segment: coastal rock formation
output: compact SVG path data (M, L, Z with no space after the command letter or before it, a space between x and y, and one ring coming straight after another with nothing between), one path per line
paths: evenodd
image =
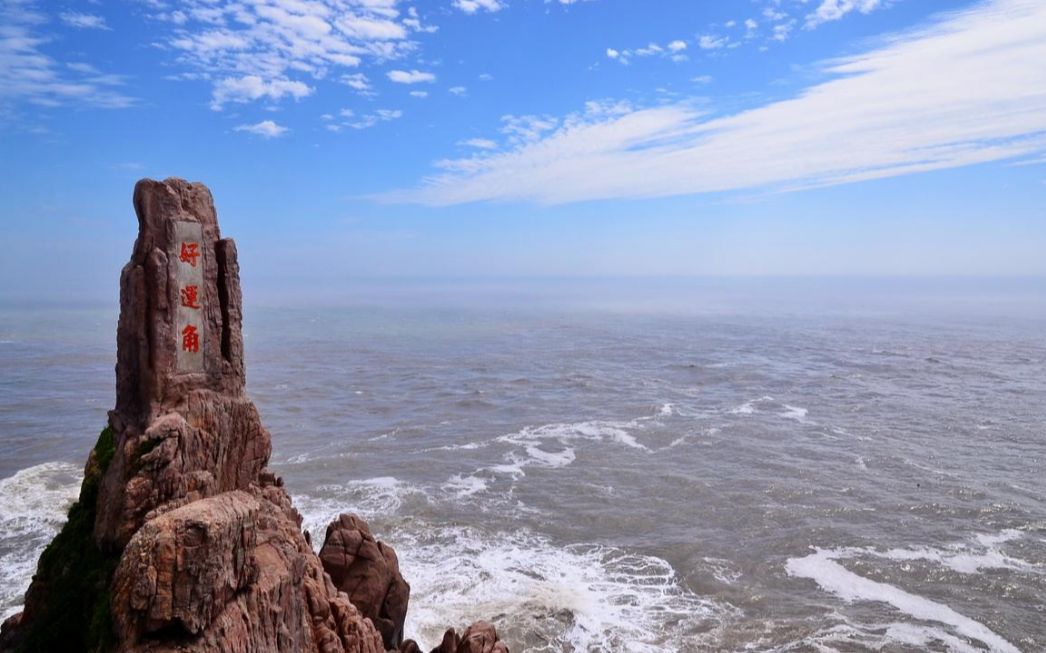
M336 587L345 592L361 613L372 621L381 633L386 649L396 649L402 641L410 588L400 573L397 556L392 548L374 538L367 523L355 515L342 514L327 527L325 540L319 554L324 569L330 576Z
M66 525L42 554L22 611L0 627L0 652L133 651L195 653L383 653L400 645L409 592L392 549L375 540L364 521L343 514L328 530L321 563L301 528L302 521L278 477L266 469L271 450L270 436L246 393L237 251L233 241L221 238L210 191L200 183L140 180L133 196L140 229L131 257L120 277L120 314L117 332L116 404L87 461L78 501L71 507ZM454 643L456 652L503 653L492 630L473 627Z
M27 595L24 612L3 628L2 648L29 651L303 651L378 653L384 650L379 632L333 584L301 532L301 519L275 476L265 470L271 449L270 438L245 390L240 290L236 247L231 240L221 239L211 194L205 186L171 178L163 182L143 180L135 187L134 202L140 228L131 259L122 271L116 383L116 406L88 462L80 497L64 529L44 553Z

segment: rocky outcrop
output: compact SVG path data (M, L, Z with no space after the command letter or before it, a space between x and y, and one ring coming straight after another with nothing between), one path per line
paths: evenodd
M352 602L380 630L386 649L396 649L402 641L410 588L400 573L397 556L392 548L374 538L367 523L355 515L343 514L327 527L325 540L319 555L324 568L337 588L347 594Z
M266 469L271 449L270 436L246 393L237 251L233 241L221 238L210 191L200 183L140 180L133 196L140 229L130 260L120 275L120 316L117 330L116 405L88 460L79 497L64 528L42 554L21 613L7 620L0 630L0 651L239 653L380 653L400 645L409 592L392 549L374 539L364 521L343 514L328 530L321 561L300 529L302 521L279 479ZM445 641L440 653L465 652L504 653L491 626L480 624Z
M428 653L509 653L509 650L504 643L499 640L494 626L487 622L480 621L471 625L460 635L452 628L446 631L440 645L433 649ZM408 640L400 646L400 653L423 653L414 640Z
M253 487L251 492L233 491L187 504L147 522L131 539L114 574L112 603L116 629L121 636L120 650L225 652L302 651L384 653L381 637L348 598L335 587L299 531L297 517L281 487Z

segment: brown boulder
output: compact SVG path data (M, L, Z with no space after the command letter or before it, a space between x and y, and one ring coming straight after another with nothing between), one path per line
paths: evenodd
M362 614L370 619L381 633L386 649L396 649L402 640L410 588L400 573L397 557L393 549L373 537L366 522L356 515L342 514L327 527L324 543L319 554L324 570L329 574L335 586L345 593Z
M147 522L133 537L124 551L113 580L112 609L125 646L131 647L146 635L164 630L184 632L192 636L201 633L233 597L258 579L258 563L256 557L259 502L245 492L235 491L190 503Z

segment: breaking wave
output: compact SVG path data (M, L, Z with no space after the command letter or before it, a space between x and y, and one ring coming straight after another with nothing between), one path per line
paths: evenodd
M479 615L497 620L498 629L512 650L541 651L623 651L644 652L692 649L711 638L733 609L687 590L669 563L659 558L632 553L613 547L585 544L561 547L541 536L522 531L492 534L464 526L428 527L393 533L391 539L413 592L405 631L427 649L437 644L447 626L464 626Z
M0 480L0 595L0 620L18 611L41 553L65 522L68 509L78 496L83 473L79 467L63 462L49 462L18 471L13 476Z

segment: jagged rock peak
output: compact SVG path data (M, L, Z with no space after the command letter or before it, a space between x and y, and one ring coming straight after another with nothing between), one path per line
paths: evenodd
M268 460L272 445L253 404L246 398L242 332L242 305L236 247L232 239L221 239L212 195L205 185L173 178L164 181L140 180L134 190L134 204L140 229L130 259L120 274L120 314L117 337L117 400L108 422L117 436L116 454L102 482L94 535L104 549L120 549L146 520L163 511L222 492L247 489L258 477Z
M121 308L118 330L117 399L113 418L128 424L147 424L157 416L182 404L193 390L208 389L232 396L243 394L245 383L243 353L241 296L236 248L233 240L221 238L213 199L206 185L173 178L162 181L142 179L134 189L134 205L140 227L130 260L124 268L120 278Z

